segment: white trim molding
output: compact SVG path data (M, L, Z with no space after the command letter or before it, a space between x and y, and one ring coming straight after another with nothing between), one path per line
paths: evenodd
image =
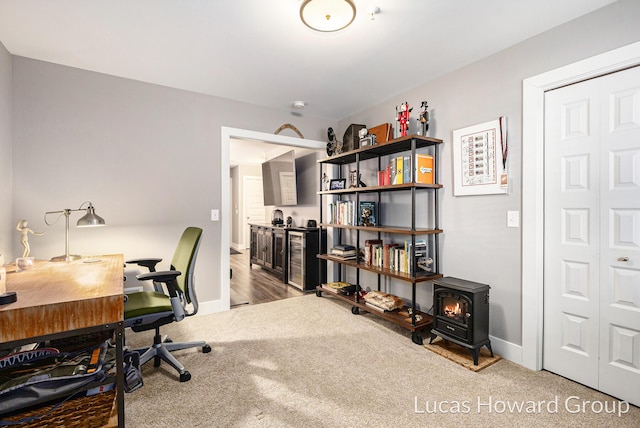
M551 71L549 71L523 80L522 167L522 352L522 365L530 369L542 370L543 317L544 255L543 241L544 209L543 169L544 127L544 95L546 91L635 66L640 65L640 41Z

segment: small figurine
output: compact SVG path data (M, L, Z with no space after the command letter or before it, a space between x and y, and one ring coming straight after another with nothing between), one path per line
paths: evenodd
M334 131L332 127L329 127L327 131L327 136L329 141L326 146L327 156L331 156L342 153L343 147L343 142L338 141Z
M24 248L23 252L22 257L25 258L29 257L30 251L30 246L28 240L28 234L30 233L36 236L40 236L44 234L43 232L35 232L29 228L27 220L19 220L15 229L21 233L20 241Z
M349 173L349 180L350 184L349 188L363 187L367 187L365 183L362 180L362 174L357 174L357 170L350 170Z
M426 136L429 126L429 117L427 101L422 101L421 108L423 109L420 114L418 120L422 127L422 134L420 135Z
M409 115L413 108L409 108L408 102L404 102L406 103L401 104L398 112L398 107L396 107L397 119L396 119L399 123L400 132L400 136L404 137L407 136L407 132L409 124Z
M325 172L324 174L323 172L322 181L322 190L325 191L330 190L330 180Z
M350 170L349 179L350 184L349 188L354 188L358 187L357 172L357 170Z

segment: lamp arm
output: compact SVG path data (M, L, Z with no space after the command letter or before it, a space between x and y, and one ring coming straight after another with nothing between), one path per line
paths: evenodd
M66 208L62 210L56 211L50 211L45 213L44 217L44 221L46 225L50 226L54 224L59 220L60 216L52 223L47 222L47 216L51 214L60 214L64 215L68 218L71 212L84 211L88 209L93 207L92 202L90 201L84 201L78 209L72 209ZM82 208L85 204L89 204L86 208Z

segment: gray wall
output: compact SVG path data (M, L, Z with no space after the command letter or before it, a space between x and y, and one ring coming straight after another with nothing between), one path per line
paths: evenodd
M361 123L370 126L393 121L396 105L407 100L414 108L412 118L417 117L421 101L428 100L432 120L429 135L444 140L441 157L439 181L444 185L441 201L440 226L445 232L441 237L441 270L445 275L458 277L491 285L491 319L490 334L515 344L522 344L522 303L521 280L521 228L506 228L506 212L512 210L521 211L521 167L523 160L521 154L522 80L526 78L640 40L640 26L636 23L640 12L640 1L624 0L523 42L497 54L463 68L341 121L339 127L342 133L350 123ZM452 175L452 130L497 119L500 115L508 117L509 149L509 194L503 195L454 197ZM431 285L418 288L417 301L428 308L431 303Z
M44 225L43 214L48 211L79 207L82 202L92 200L97 213L106 219L108 227L85 229L71 228L71 252L85 255L124 253L125 258L152 256L164 257L168 264L180 233L188 225L204 227L204 235L196 271L200 301L212 301L220 298L219 244L222 222L210 222L210 210L216 208L225 211L221 206L220 169L221 126L271 133L283 123L292 122L310 139L322 139L329 122L317 118L303 117L292 118L288 111L279 111L198 94L18 57L13 57L13 114L14 180L15 184L13 217L27 219L32 229L46 231L44 236L31 238L32 255L42 259L64 253L64 218L52 227ZM70 219L73 226L81 214L76 212ZM12 251L17 255L19 242L15 239Z
M9 262L12 257L12 244L11 239L19 232L12 233L15 226L12 216L13 195L12 186L12 118L11 114L12 96L12 57L1 42L0 45L0 254L5 255L5 261Z

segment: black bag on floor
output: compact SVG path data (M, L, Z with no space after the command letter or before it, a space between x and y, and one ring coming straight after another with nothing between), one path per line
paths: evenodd
M115 349L109 347L108 343L104 342L99 345L81 351L70 353L62 353L52 348L44 348L10 355L0 359L0 416L33 406L66 399L78 393L103 384L108 373L115 363Z

